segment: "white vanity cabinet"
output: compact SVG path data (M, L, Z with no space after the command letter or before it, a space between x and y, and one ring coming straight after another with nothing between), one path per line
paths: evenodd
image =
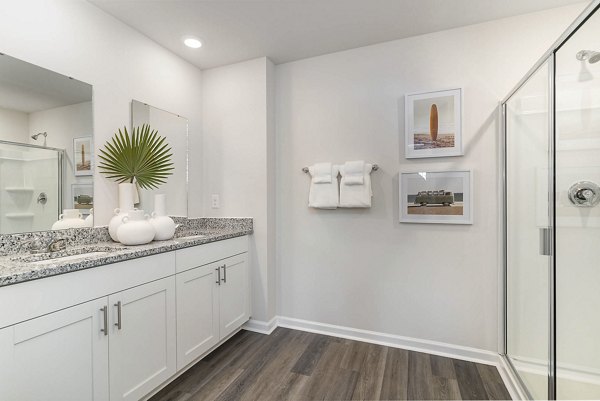
M216 273L214 269L218 267L218 263L212 263L207 265L182 272L177 274L177 368L181 369L205 353L219 342L219 289L216 283Z
M177 368L182 369L203 355L216 344L241 327L250 318L250 301L249 272L247 258L247 238L241 237L219 243L207 244L212 246L189 248L177 251ZM219 261L206 264L206 262L215 259Z
M248 320L250 315L249 306L249 275L247 259L247 254L242 254L223 260L220 264L220 274L217 275L221 282L219 289L219 331L221 339L226 337L233 332Z
M110 313L109 346L110 400L138 400L171 377L176 371L176 330L175 277L171 276L108 296Z
M46 278L0 288L0 305L6 305L0 312L0 401L103 401L138 400L146 398L208 352L248 320L250 307L250 288L247 255L247 237L244 236Z
M108 399L109 379L108 374L109 352L109 341L102 331L104 323L103 310L108 304L107 297L91 301L5 328L0 331L0 400L7 401L96 401Z

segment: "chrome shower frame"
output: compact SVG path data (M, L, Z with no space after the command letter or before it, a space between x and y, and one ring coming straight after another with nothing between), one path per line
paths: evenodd
M501 103L499 113L501 117L500 134L502 149L501 161L502 181L501 197L502 201L502 237L503 241L502 258L502 286L501 293L502 301L501 322L502 326L501 333L503 337L500 343L500 354L501 360L511 378L516 378L516 382L512 383L522 395L529 399L533 399L507 354L508 349L507 338L508 319L507 312L507 274L508 270L507 261L507 139L507 115L506 111L507 103L512 97L544 64L548 62L549 74L549 139L550 148L549 175L549 191L552 195L549 207L549 212L551 231L551 250L549 272L549 329L548 392L548 400L557 400L556 373L556 245L555 227L556 215L554 207L556 203L555 178L555 149L556 139L555 130L556 126L555 111L556 100L555 87L556 68L555 63L556 53L571 37L600 7L600 0L594 0L586 8L544 54L509 93Z

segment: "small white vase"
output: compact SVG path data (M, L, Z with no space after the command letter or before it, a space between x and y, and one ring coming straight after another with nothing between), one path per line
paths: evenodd
M143 210L139 210L131 210L122 218L122 222L117 231L117 235L121 243L125 245L137 245L146 244L152 241L155 235L155 229L149 221L149 217Z
M132 210L134 209L133 198L133 194L134 188L132 183L120 183L118 189L119 187L119 207L114 210L114 215L110 221L108 227L110 236L114 241L119 242L119 239L117 233L119 227L122 223L123 217L127 215L128 211Z
M158 241L167 240L173 238L175 232L176 226L175 222L166 214L166 194L156 194L154 198L155 209L150 220L150 222L153 226L156 232L154 239Z
M90 209L90 213L89 214L84 220L86 224L85 227L93 228L93 209L94 208Z
M85 227L86 225L85 220L83 220L80 212L76 209L64 209L62 214L59 216L59 220L55 222L52 226L52 230L56 230L63 229Z

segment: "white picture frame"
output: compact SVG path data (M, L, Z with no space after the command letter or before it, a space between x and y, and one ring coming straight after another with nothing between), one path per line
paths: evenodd
M407 159L414 158L450 157L463 155L462 132L462 116L463 110L462 106L463 88L452 89L409 94L405 94L405 155ZM432 105L436 105L434 113ZM436 129L434 130L434 120Z
M73 170L75 176L89 176L93 175L93 139L90 135L89 137L78 137L73 139Z
M403 172L399 173L399 220L403 223L461 224L473 224L473 170L455 170L453 171L437 171ZM423 191L429 192L422 195Z

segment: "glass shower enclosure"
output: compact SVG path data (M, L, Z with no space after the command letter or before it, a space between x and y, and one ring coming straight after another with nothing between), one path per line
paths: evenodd
M600 1L594 1L527 75L502 104L505 146L504 161L504 291L504 359L526 397L533 399L600 399L600 232L600 10Z
M49 230L53 223L57 220L62 209L63 171L64 150L27 144L4 141L0 141L0 234L16 233L34 231Z

